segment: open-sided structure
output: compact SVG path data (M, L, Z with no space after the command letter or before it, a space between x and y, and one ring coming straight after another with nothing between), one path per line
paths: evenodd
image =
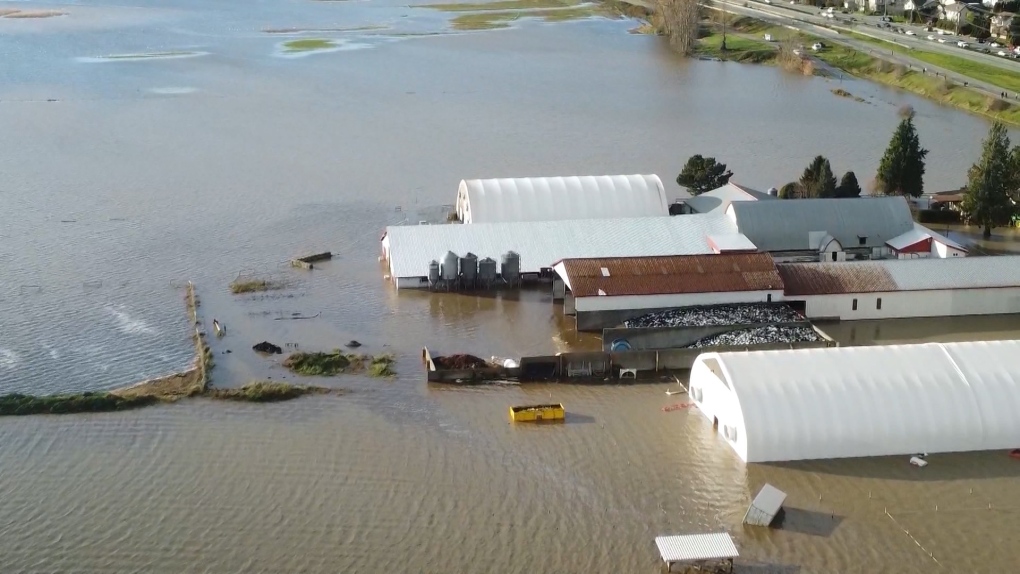
M731 536L727 533L718 533L682 535L656 536L655 542L668 572L672 570L673 563L703 565L710 561L721 561L726 563L732 572L733 560L739 556Z
M703 354L695 361L690 378L690 393L697 406L740 457L747 462L763 462L1016 448L1020 439L1020 341L947 343Z
M614 218L668 216L669 208L663 184L657 175L615 175L601 176L543 177L462 180L459 186L456 203L457 218L464 224Z

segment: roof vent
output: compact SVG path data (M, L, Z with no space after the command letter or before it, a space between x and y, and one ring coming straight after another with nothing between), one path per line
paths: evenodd
M610 275L609 269L606 267L601 267L601 272L603 277L609 277Z

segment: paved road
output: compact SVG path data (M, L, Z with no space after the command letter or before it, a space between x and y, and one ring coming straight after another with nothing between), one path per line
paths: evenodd
M964 84L988 95L997 97L1004 91L1001 87L923 62L908 55L890 50L882 50L880 46L850 37L837 31L812 22L811 18L791 18L790 13L782 9L760 9L763 4L754 3L745 8L742 2L735 2L731 0L715 0L716 5L725 4L726 10L733 13L752 17L828 39L833 42L847 46L862 52L874 55L891 62L904 65L915 70L922 70L928 74L945 77L959 84ZM1014 69L1020 74L1020 67L1013 62L1001 58L991 57ZM1009 100L1020 100L1020 95L1007 91ZM969 53L969 55L990 58L982 54ZM904 36L893 34L896 41L900 40ZM966 51L956 48L957 53ZM935 45L946 48L944 44ZM930 47L925 43L924 48Z
M769 3L756 0L746 3L757 11L781 18L800 20L804 22L844 31L850 30L897 43L910 48L951 55L977 62L983 63L1020 74L1020 61L958 47L956 41L963 39L973 46L978 46L972 38L954 36L945 36L946 44L925 39L929 35L939 36L918 25L893 24L893 26L915 31L916 36L911 36L894 32L887 28L881 28L876 25L880 22L880 16L866 16L859 14L846 14L836 13L834 19L822 18L820 9L802 5L778 4L779 0ZM731 0L716 0L717 3L743 7L744 2L738 2Z

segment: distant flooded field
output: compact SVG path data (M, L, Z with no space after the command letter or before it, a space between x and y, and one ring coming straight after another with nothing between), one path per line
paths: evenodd
M182 309L183 286L195 282L206 329L214 318L227 326L226 337L211 337L214 385L225 388L258 379L309 382L346 391L271 406L194 400L122 413L0 419L0 528L4 570L103 572L376 572L400 568L426 572L658 572L654 535L727 529L738 540L742 572L929 572L939 567L952 572L1003 571L1015 562L1007 545L987 545L1016 529L1017 463L1003 453L933 456L923 471L897 459L744 466L694 410L662 411L678 400L663 393L668 383L630 386L493 385L467 388L428 386L418 363L421 346L488 357L600 348L598 337L576 333L546 290L469 295L397 292L384 280L378 240L385 225L418 222L444 210L461 178L657 172L669 186L688 155L715 155L736 173L734 181L763 190L795 179L818 152L866 181L877 165L903 103L916 108L931 189L961 186L988 125L975 118L867 83L842 82L866 104L832 96L833 82L738 64L679 61L656 38L627 33L637 22L610 18L589 7L565 3L558 15L463 9L381 2L271 1L243 6L225 1L178 0L158 5L0 2L0 10L59 11L60 17L0 19L0 318L0 391L42 394L113 389L183 369L193 358L190 321ZM823 325L840 342L885 342L1015 337L1010 317ZM366 354L395 354L394 379L354 374L300 380L281 365L284 355L259 356L251 346L266 340L289 350L333 350L355 339ZM767 480L791 494L783 531L745 530L739 523L750 497ZM566 404L567 424L539 428L509 424L508 406L549 400ZM280 282L285 288L233 294L228 286L240 278ZM290 258L329 250L335 257L309 271L290 267ZM995 242L1013 251L1012 235L997 232Z

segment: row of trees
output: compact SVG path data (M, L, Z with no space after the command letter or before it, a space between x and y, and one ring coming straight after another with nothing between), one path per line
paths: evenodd
M1015 216L1020 215L1020 152L1020 145L1011 148L1011 143L1005 127L997 122L992 125L988 135L983 143L981 157L968 171L968 181L961 209L970 222L982 226L985 239L990 237L993 228L1010 224Z
M904 109L902 120L897 127L879 164L872 191L883 195L900 195L918 197L923 193L923 181L925 170L925 161L928 151L922 147L913 121L914 113L912 109ZM798 181L788 183L779 189L778 196L785 199L802 198L848 198L859 197L862 191L856 175L851 171L846 172L838 182L828 159L819 155L805 169ZM694 196L727 185L733 174L724 163L717 162L716 158L694 155L688 159L676 181Z

